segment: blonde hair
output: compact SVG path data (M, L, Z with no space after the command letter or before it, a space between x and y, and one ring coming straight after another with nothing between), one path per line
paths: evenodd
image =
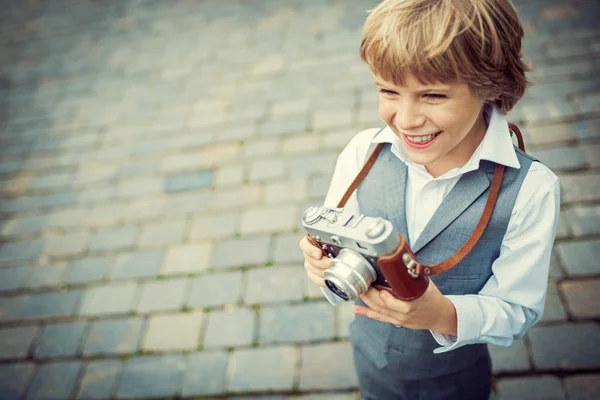
M485 100L493 100L504 114L510 111L522 96L530 84L524 73L532 69L522 61L521 42L524 32L515 9L509 0L384 0L377 7L370 11L364 26L364 34L360 49L361 58L366 62L374 73L397 85L403 85L405 76L408 72L424 83L455 81L468 84L477 96Z

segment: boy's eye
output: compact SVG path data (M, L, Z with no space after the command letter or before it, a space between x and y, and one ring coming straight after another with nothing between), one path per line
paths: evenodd
M425 94L425 97L436 100L443 99L447 98L447 96L443 94L433 93L427 93L429 94Z
M379 89L379 92L383 94L390 95L395 95L398 93L385 89Z

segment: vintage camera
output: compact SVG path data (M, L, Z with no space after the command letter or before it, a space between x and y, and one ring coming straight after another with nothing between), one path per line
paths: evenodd
M381 289L390 289L395 297L405 300L411 300L420 296L427 287L429 280L419 269L419 264L403 236L395 232L392 223L382 218L376 218L346 212L343 208L317 207L308 207L304 213L302 222L311 243L321 248L325 255L333 259L330 268L325 271L325 284L330 291L340 299L346 301L355 300L371 286Z

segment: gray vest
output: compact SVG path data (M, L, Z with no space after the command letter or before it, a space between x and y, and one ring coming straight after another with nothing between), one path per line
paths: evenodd
M434 354L433 350L439 346L428 330L415 330L404 328L397 328L390 324L377 321L357 315L350 327L351 338L354 346L380 368L388 367L397 370L399 379L423 379L447 374L466 368L483 356L487 356L487 348L485 344L468 345L446 353ZM495 166L492 162L482 160L478 170L464 174L444 199L412 247L419 261L425 264L434 264L448 259L460 248L472 233L483 211ZM444 295L477 294L492 274L491 266L499 254L502 243L520 187L534 159L516 148L517 157L521 165L520 169L506 168L499 196L489 223L480 240L469 254L451 270L433 277L432 280ZM408 237L405 213L405 192L408 167L390 151L391 144L386 144L374 165L357 190L357 197L361 213L372 217L380 216L391 221L397 231Z

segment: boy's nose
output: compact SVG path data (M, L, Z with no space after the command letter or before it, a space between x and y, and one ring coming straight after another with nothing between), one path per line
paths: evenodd
M396 127L404 132L409 132L412 130L419 128L424 125L425 121L424 115L420 112L419 107L410 105L404 105L398 109L395 116L394 123Z

